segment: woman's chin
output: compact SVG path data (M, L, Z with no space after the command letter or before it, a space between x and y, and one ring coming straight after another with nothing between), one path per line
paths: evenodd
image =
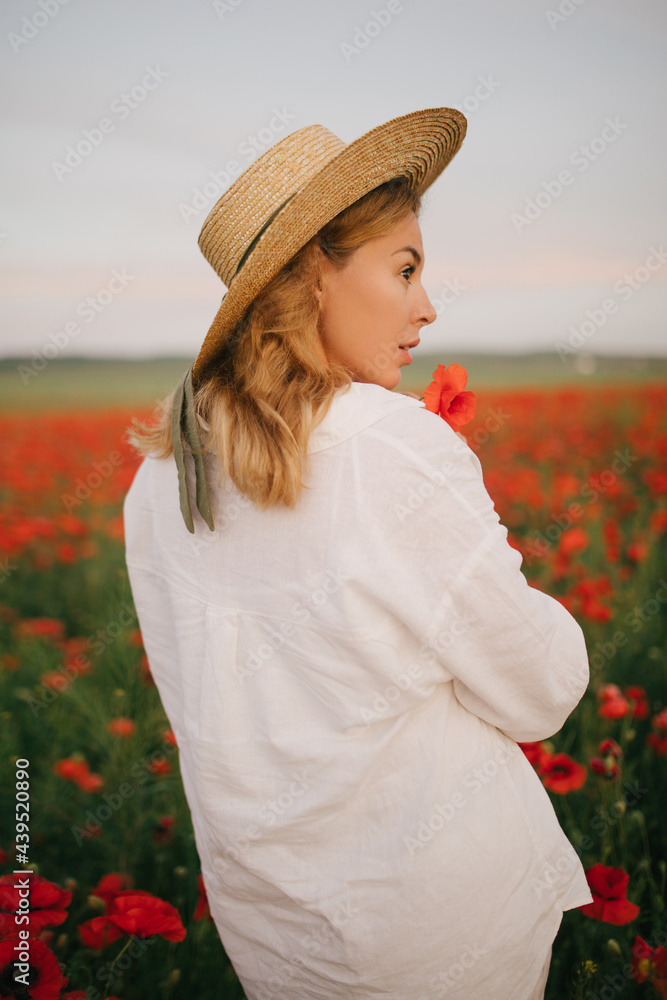
M396 388L400 382L401 378L401 366L388 367L380 369L374 366L369 365L364 367L362 371L357 373L355 380L362 382L377 384L389 390Z

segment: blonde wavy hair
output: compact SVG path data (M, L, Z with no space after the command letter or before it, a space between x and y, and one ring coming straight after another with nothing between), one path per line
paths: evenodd
M357 249L369 240L385 234L411 211L418 215L422 198L410 188L407 178L399 176L370 191L327 223L258 294L231 335L238 337L234 353L207 372L193 395L203 453L215 452L220 467L219 486L225 476L231 479L240 493L263 509L279 504L294 508L304 487L309 435L325 416L338 389L353 382L353 372L335 360L324 361L316 346L319 339L319 303L314 293L320 274L320 249L335 267L344 269ZM134 417L125 438L140 455L163 459L172 456L171 417L172 392L158 404L158 423L146 423Z

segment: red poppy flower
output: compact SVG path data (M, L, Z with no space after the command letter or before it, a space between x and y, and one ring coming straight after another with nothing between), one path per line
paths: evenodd
M643 983L648 979L662 998L667 998L667 948L659 947L654 950L638 935L632 949L632 957L630 971L632 978L638 983Z
M5 937L17 934L18 930L14 917L19 911L19 905L23 909L26 899L29 906L30 922L29 931L36 936L45 928L63 923L67 917L66 909L70 904L72 893L34 873L13 873L0 877L0 936ZM24 897L26 879L28 895Z
M160 776L171 773L171 766L168 760L166 759L157 759L148 763L145 768L152 774Z
M17 622L15 626L17 636L20 638L39 638L59 642L64 638L65 625L61 620L43 617L39 618L23 619Z
M143 684L148 687L154 685L154 679L152 675L148 661L147 655L143 653L139 663L140 675Z
M603 701L620 698L622 695L621 689L615 684L608 683L599 686L596 690L596 696L598 700Z
M121 892L131 888L133 880L131 875L127 874L113 872L102 877L97 886L91 889L91 894L102 899L107 904L117 895Z
M125 933L142 938L159 935L170 941L181 941L187 934L177 909L167 902L148 893L134 890L128 890L117 895L109 902L108 917Z
M127 641L128 645L131 645L136 647L143 648L143 642L141 632L138 628L129 632L127 636Z
M24 942L28 957L29 970L27 976L28 986L15 980L16 965L20 960L22 954L15 951L16 940L0 941L0 996L10 998L14 997L18 1000L58 1000L62 990L68 983L68 978L62 975L61 968L53 952L39 938L30 938Z
M592 771L607 780L612 781L618 780L622 771L614 758L610 756L605 757L594 757L589 760L589 765Z
M624 694L626 698L631 703L631 715L633 719L641 720L647 718L649 714L649 704L646 691L642 686L634 685L625 688Z
M124 932L107 916L102 915L91 919L77 926L83 946L95 950L100 950L122 937Z
M115 717L108 722L107 727L112 734L123 737L129 737L134 734L136 728L133 719L126 717Z
M579 907L583 914L596 920L617 925L624 925L634 920L640 914L640 908L625 897L630 875L622 869L597 864L584 872L593 897L593 902Z
M72 755L71 757L62 759L53 764L52 769L55 774L67 780L74 782L78 787L87 792L97 792L104 785L104 780L101 776L90 771L87 761L81 755Z
M587 770L585 766L577 762L564 753L557 753L546 762L541 771L541 778L545 787L557 794L564 794L582 787L586 780Z
M192 919L195 921L203 920L206 916L210 922L212 919L208 902L206 889L202 875L198 874L197 879L198 893L198 897Z
M152 838L155 843L159 845L164 845L170 843L173 839L172 828L176 825L176 820L171 815L165 815L160 818L152 830Z
M660 713L654 716L651 721L652 728L658 731L649 733L646 737L646 743L653 749L655 756L667 756L667 709L663 709Z
M61 995L61 1000L88 1000L90 995L87 991L76 990L74 991L65 993ZM106 1000L120 1000L116 997L107 997Z
M617 720L625 717L629 710L629 702L623 697L603 701L598 710L598 715L609 720Z
M539 773L544 766L550 761L551 755L544 747L541 741L535 742L517 743L528 760L535 769Z
M90 643L87 637L78 637L69 637L60 641L59 646L66 656L74 656L86 652L90 649Z
M475 394L469 391L463 391L468 381L468 373L461 365L452 364L446 367L440 364L433 373L433 380L426 390L423 399L426 408L440 416L457 432L474 417L476 405Z
M649 733L646 737L646 744L651 747L656 756L667 756L667 732L661 733Z
M650 961L653 955L653 949L638 935L632 948L631 975L636 982L641 983L645 981L650 975Z
M623 753L622 749L614 739L610 738L607 738L601 742L599 746L599 752L604 756L608 756L610 755L618 759L622 758Z
M177 743L175 735L171 729L167 729L163 734L163 738L165 742L171 745L177 746Z
M635 563L645 561L649 553L650 549L648 543L642 539L631 543L626 550L628 558Z
M70 686L72 679L59 671L48 671L40 675L40 683L58 692L64 691Z
M90 673L92 669L92 663L90 659L81 652L74 654L68 654L65 659L65 667L68 672L74 675L78 676Z
M652 719L652 726L657 729L667 731L667 709L664 709Z
M568 555L585 550L588 546L590 541L588 533L582 527L573 527L564 531L560 538L559 545L559 549L564 555Z

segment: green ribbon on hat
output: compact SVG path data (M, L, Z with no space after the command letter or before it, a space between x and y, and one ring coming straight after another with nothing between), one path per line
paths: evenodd
M215 530L214 526L206 480L202 446L198 434L194 403L194 392L192 380L194 361L179 383L174 394L171 413L171 436L178 475L180 506L186 526L192 534L195 530L187 484L183 436L192 452L195 465L196 489L196 506L211 531ZM264 223L244 252L234 272L234 278L244 265L260 238L278 214L298 191L290 195L270 216ZM233 351L234 337L231 342L225 346Z
M183 436L193 455L195 465L196 487L196 505L202 517L212 532L214 527L206 479L202 445L199 437L194 407L194 393L192 379L193 363L179 382L174 394L171 413L171 435L178 476L180 507L186 526L191 533L195 532L194 524L187 484L184 443Z

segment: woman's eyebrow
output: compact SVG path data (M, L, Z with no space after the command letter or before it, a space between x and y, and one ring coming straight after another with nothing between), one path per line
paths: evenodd
M406 246L395 251L392 255L402 252L411 252L417 264L420 264L422 259L420 254L414 247L410 246Z

